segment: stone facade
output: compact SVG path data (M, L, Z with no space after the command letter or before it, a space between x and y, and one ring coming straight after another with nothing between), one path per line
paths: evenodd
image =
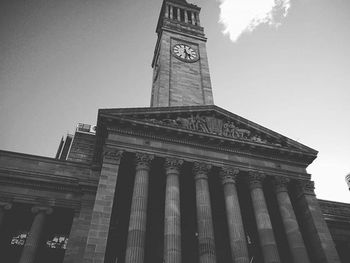
M317 156L317 151L223 109L213 105L204 34L199 19L200 8L183 0L164 0L157 28L158 38L154 60L154 79L151 108L99 109L96 129L81 124L74 135L61 142L56 159L4 151L0 151L0 258L9 263L25 262L82 263L124 263L174 263L189 262L212 263L216 262L263 263L344 263L350 260L350 205L316 199L314 185L306 169ZM176 58L170 49L177 44L185 44L194 49L200 57L190 63L186 51L183 59Z
M206 40L203 30L199 23L199 8L193 5L176 3L176 1L164 1L157 28L158 38L152 65L154 71L153 76L153 84L151 102L152 107L180 106L189 105L209 105L213 104L213 99L208 62L206 50ZM176 44L185 44L190 47L196 52L199 59L191 63L185 63L173 54L173 49ZM195 23L185 18L190 14L194 14L197 19ZM179 14L183 13L182 18L178 19L172 14L175 9Z

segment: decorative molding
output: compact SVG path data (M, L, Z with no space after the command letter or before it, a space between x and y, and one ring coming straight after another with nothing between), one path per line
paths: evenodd
M1 192L1 195L7 199L4 200L11 200L11 203L15 204L18 203L29 204L33 206L35 206L39 204L42 206L49 207L57 207L73 209L76 211L80 210L82 206L85 206L86 200L83 204L82 197L78 195L75 199L71 198L67 198L57 197L53 198L50 203L44 199L43 198L40 194L36 195L22 193L21 191L17 191L15 192ZM91 206L92 206L94 202L94 197L90 200Z
M153 118L147 118L143 119L144 121L162 125L175 127L210 134L241 140L255 142L253 143L267 144L275 146L282 147L282 144L275 140L263 138L258 131L252 129L237 123L236 121L230 120L224 120L216 117L210 116L203 116L198 114L195 115L193 114L186 118L181 117L157 119Z
M308 181L302 180L304 181L298 181L298 184L300 188L301 194L312 195L316 196L315 195L315 191L314 193L315 186L314 185L314 181Z
M0 170L0 184L5 184L14 186L25 187L30 187L35 189L55 191L59 192L82 193L95 193L97 188L97 179L90 177L84 177L82 176L62 179L64 178L62 176L43 173L41 172L24 171L12 170Z
M136 170L144 169L149 170L152 162L154 158L154 155L143 153L136 153L135 156L136 166Z
M222 166L220 173L221 181L223 185L228 184L236 184L236 181L239 173L239 169L231 167L225 166L223 168Z
M12 207L12 203L8 202L4 202L0 201L0 208L3 208L5 210L10 210Z
M137 136L173 143L177 143L187 145L201 149L208 149L216 151L234 153L249 157L258 158L275 161L282 162L292 165L305 165L305 158L311 157L305 153L301 154L291 149L280 148L278 152L272 151L271 146L262 144L259 146L265 148L261 148L270 152L252 151L248 148L241 147L242 143L235 141L231 141L224 144L219 143L220 137L212 138L217 142L216 145L212 144L213 145L208 144L198 143L193 140L193 136L194 134L190 133L186 133L186 135L192 136L192 137L188 137L182 136L182 138L172 138L152 133L148 129L147 131L143 130L143 131L132 129L124 129L116 126L114 127L108 127L107 130L118 134L123 134L131 136ZM288 158L282 159L280 154L289 154ZM239 147L229 147L230 143L234 143ZM147 126L147 123L137 123L140 125ZM224 142L225 137L223 137L222 140ZM173 131L179 133L179 132L180 131Z
M285 177L275 176L273 179L273 186L276 193L281 192L288 192L288 185L290 181L290 179Z
M51 207L41 206L34 206L33 208L32 206L31 212L35 214L39 213L40 212L44 212L48 215L49 215L53 213L53 209Z
M120 164L120 163L123 153L124 152L118 149L105 148L103 154L104 158L104 162L107 161L107 162L111 162L116 164Z
M266 177L264 173L256 171L249 171L248 181L250 189L258 188L262 188L262 184L264 180Z
M179 171L184 162L182 159L172 158L165 158L165 161L164 165L166 172L166 174L175 173L179 173Z
M193 171L195 176L195 180L204 179L208 179L208 174L212 167L212 165L204 163L196 162L194 162Z

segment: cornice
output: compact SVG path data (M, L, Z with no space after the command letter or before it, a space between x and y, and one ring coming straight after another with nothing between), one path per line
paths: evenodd
M348 224L350 224L350 204L337 202L326 200L318 199L319 204L322 212L324 216L327 221L344 222Z
M13 185L23 187L29 187L37 189L55 191L59 192L82 193L95 193L97 188L98 178L89 177L81 178L83 177L77 178L68 177L60 175L54 175L47 173L29 171L25 171L13 169L6 169L0 168L0 183L4 185Z
M74 209L74 210L79 211L82 205L82 202L80 198L72 199L55 198L47 197L47 198L39 196L39 197L35 195L25 194L18 191L16 193L10 192L5 192L1 191L2 198L6 198L11 200L12 203L22 203L36 205L42 205L43 203L48 206L54 207L58 207Z
M294 161L289 160L291 159L284 159L276 157L272 155L260 154L244 151L239 150L232 147L228 147L223 145L219 146L210 145L206 145L202 143L198 143L194 142L189 139L185 138L180 139L180 138L169 137L160 135L155 135L145 131L137 131L129 129L124 129L117 127L106 127L107 131L115 133L124 134L132 136L137 136L157 140L179 144L188 145L200 149L208 149L216 151L233 153L238 154L249 157L268 160L277 161L285 163L304 167L306 164L302 162ZM243 145L243 143L239 141L232 139L224 139L218 136L212 135L208 135L193 131L181 130L169 127L169 130L173 131L177 133L186 134L190 137L196 135L200 137L214 138L218 140L222 141L222 143L227 142L232 142L238 145ZM152 125L148 125L144 123L138 123L143 126L156 127ZM163 128L161 125L159 128Z
M91 164L79 163L71 161L57 159L49 157L34 155L23 153L8 151L4 150L0 150L0 157L4 156L5 157L12 157L24 159L39 161L55 164L67 166L73 166L75 167L89 169Z
M169 151L160 149L157 147L153 147L147 144L143 145L138 145L132 144L125 142L120 141L106 140L106 144L115 147L117 147L124 150L125 152L134 153L141 151L150 153L155 155L155 157L164 158L178 158L190 163L199 162L207 162L208 158L201 155L190 153L186 153L182 151ZM305 172L299 172L288 170L282 170L278 168L270 167L264 167L250 163L248 165L245 163L233 161L232 160L213 157L211 157L210 162L213 166L218 167L229 166L233 166L243 172L256 171L262 171L266 174L270 176L282 176L287 177L294 180L300 181L310 180L311 175Z
M312 155L316 157L318 152L311 148L280 134L242 117L226 110L215 105L197 105L195 106L183 106L161 107L153 107L131 108L100 109L98 113L98 118L103 117L107 118L109 117L128 116L135 116L141 115L147 117L147 114L152 114L152 116L157 116L157 114L168 114L169 116L173 115L180 114L207 113L219 114L226 118L230 119L234 119L252 129L257 129L261 132L269 136L286 140L286 142L294 145L294 147L297 147L299 152L302 152L306 154ZM307 150L309 152L304 152Z

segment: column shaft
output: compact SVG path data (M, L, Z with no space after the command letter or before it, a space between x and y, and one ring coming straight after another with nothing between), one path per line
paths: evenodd
M191 20L193 25L195 25L195 17L194 12L191 12Z
M150 163L154 156L143 154L136 154L137 165L136 166L136 172L134 186L131 209L126 252L126 256L125 263L143 263L144 261L145 238L146 228L147 210L149 175Z
M258 233L265 263L276 263L280 262L276 241L275 240L271 222L266 203L262 187L262 181L265 177L261 174L255 173L250 173L249 178L249 183L253 205L254 212L257 226Z
M310 253L309 255L312 260L318 263L336 263L340 262L338 254L336 250L335 245L327 225L325 221L317 199L314 192L314 183L311 181L300 182L300 183L296 190L299 191L295 206L299 213L302 222L305 240L309 243Z
M230 241L231 250L232 258L235 263L249 263L249 257L246 240L241 213L238 197L236 186L236 179L239 171L236 169L231 169L224 167L221 172L221 177L224 189L225 203L226 207L226 211Z
M2 228L5 215L5 210L8 210L12 208L12 204L7 202L1 202L0 200L0 231L1 229Z
M209 188L208 181L208 173L211 167L208 165L200 163L195 163L194 169L195 177L196 196L197 218L198 231L199 257L199 263L216 263L216 256L213 224L212 219L212 213L211 209Z
M165 18L169 18L169 5L166 4L165 9Z
M31 210L35 213L36 213L26 241L23 249L19 263L33 263L37 255L37 253L41 240L44 227L47 214L52 212L52 209L37 207L39 208L35 207Z
M308 263L310 262L308 257L307 252L299 227L293 208L290 198L288 193L287 184L289 180L285 178L275 178L274 184L279 208L285 230L287 237L288 243L293 259L293 263Z
M164 263L181 263L181 227L180 204L180 198L179 175L179 168L183 162L182 160L172 159L167 158L165 163L166 169L166 185L165 208L164 237Z
M170 5L170 19L173 19L173 6Z

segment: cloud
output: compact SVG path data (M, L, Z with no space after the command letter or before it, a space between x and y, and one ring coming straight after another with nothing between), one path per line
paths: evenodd
M287 16L291 0L216 0L220 2L220 19L219 21L224 27L223 33L230 36L231 41L236 42L243 33L254 31L260 24L267 24L271 26L277 27L281 24L281 20Z

